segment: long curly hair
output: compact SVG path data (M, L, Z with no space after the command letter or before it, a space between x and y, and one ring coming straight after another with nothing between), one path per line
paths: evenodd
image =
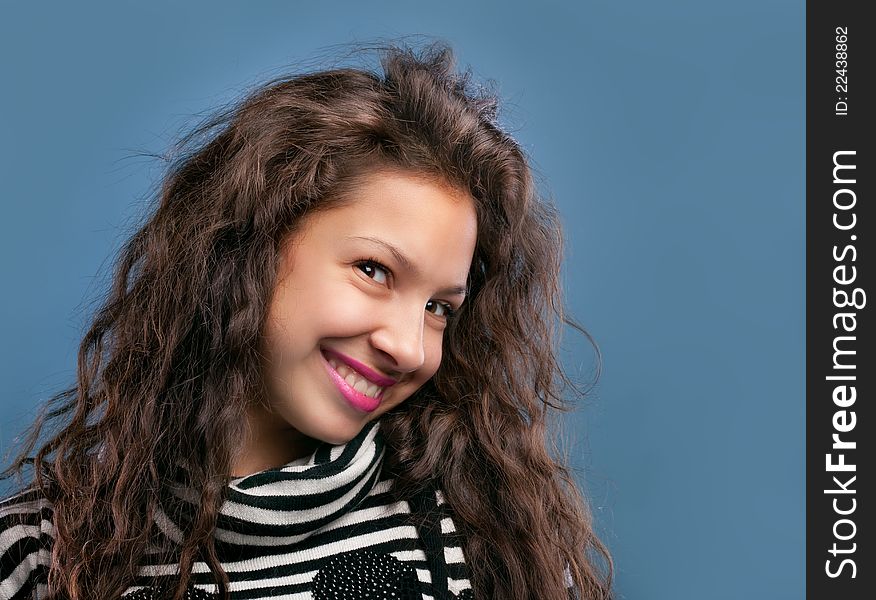
M548 432L554 412L568 408L562 392L571 381L563 374L557 355L558 334L566 318L559 283L562 240L557 211L538 194L527 158L515 140L498 126L496 94L472 81L471 71L458 72L451 48L436 42L418 51L396 45L379 48L380 68L335 68L273 80L189 134L161 186L155 210L122 249L109 292L79 346L77 384L52 398L4 477L33 465L33 483L53 505L54 538L49 575L50 598L81 600L118 597L128 586L150 541L160 496L182 459L200 496L199 510L184 533L174 598L182 599L194 562L204 561L213 574L220 598L229 598L228 581L215 551L213 535L249 403L266 401L259 350L283 241L309 211L324 210L365 170L383 167L436 177L472 194L478 221L477 244L470 271L468 299L445 332L443 361L435 376L405 402L380 418L388 449L386 466L395 476L394 494L400 499L433 484L440 488L466 541L464 551L475 596L500 600L567 600L570 582L582 599L599 600L611 597L611 558L593 530L587 506ZM56 433L38 446L46 422L62 422Z

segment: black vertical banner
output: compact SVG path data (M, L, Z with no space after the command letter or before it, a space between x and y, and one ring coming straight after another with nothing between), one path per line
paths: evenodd
M876 366L873 306L876 296L873 284L876 267L873 252L876 229L873 206L876 201L873 112L876 108L873 81L876 76L876 22L865 17L867 3L819 0L807 2L806 49L806 235L807 239L806 272L806 404L806 525L807 597L811 599L860 600L876 598L876 534L873 530L876 499L876 472L871 468L876 449L873 404L876 400Z

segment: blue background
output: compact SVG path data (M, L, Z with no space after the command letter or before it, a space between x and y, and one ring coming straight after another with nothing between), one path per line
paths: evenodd
M591 499L599 531L615 557L618 597L634 599L798 599L804 596L804 3L760 0L647 2L505 2L196 2L5 4L0 22L2 219L0 242L2 349L0 353L0 452L6 452L35 414L35 406L73 379L78 342L103 291L113 256L140 218L163 164L137 153L162 153L195 116L236 97L241 90L323 54L329 45L411 34L436 36L453 43L461 63L496 81L506 107L503 120L525 146L564 217L567 237L565 279L569 309L595 337L604 355L604 374L587 399L565 421L567 448ZM580 335L565 338L565 364L584 381L593 373L594 355Z

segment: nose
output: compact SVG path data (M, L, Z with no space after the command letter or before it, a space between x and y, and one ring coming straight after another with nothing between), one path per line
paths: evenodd
M424 324L425 312L424 307L415 305L402 308L396 305L385 311L379 325L373 329L370 335L371 345L389 357L394 369L405 373L413 371L421 367L425 361L424 332Z

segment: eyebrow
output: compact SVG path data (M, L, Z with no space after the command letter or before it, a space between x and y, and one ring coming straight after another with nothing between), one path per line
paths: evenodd
M345 239L365 241L379 246L389 252L395 259L399 263L407 270L411 272L415 277L420 278L422 274L418 267L409 260L400 249L390 243L378 238L358 236L347 236ZM468 291L466 285L456 285L440 290L441 293L466 296Z

